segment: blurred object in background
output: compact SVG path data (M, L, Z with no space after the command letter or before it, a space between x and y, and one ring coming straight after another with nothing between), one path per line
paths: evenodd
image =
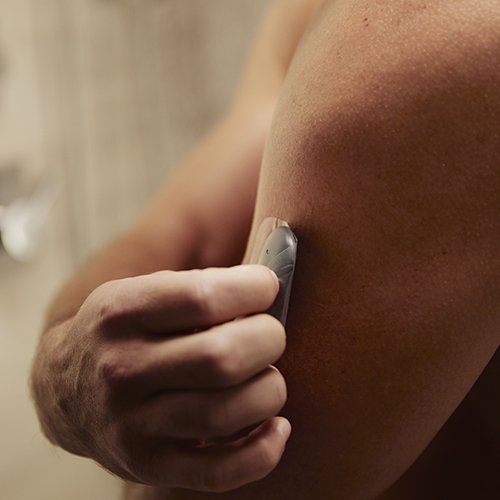
M0 184L4 186L5 198L4 202L0 188L0 241L3 247L10 257L20 262L26 262L34 260L38 256L46 221L57 198L62 188L62 182L54 171L46 169L29 193L15 197L11 196L16 190L9 180L11 178L16 179L19 168L15 169L11 168L5 172L0 172Z

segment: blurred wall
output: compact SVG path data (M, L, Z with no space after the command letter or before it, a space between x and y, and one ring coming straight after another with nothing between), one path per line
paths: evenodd
M74 251L78 262L122 229L144 204L161 179L173 169L199 137L230 102L255 25L267 0L29 0L34 23L33 32L46 135L46 148L66 169Z
M41 436L25 382L47 305L58 287L79 264L131 222L163 178L170 173L231 100L248 45L267 0L0 0L0 205L25 191L45 169L52 169L66 184L44 227L42 246L38 259L28 263L16 263L0 248L0 497L11 500L52 500L117 499L120 483L88 461L52 448Z

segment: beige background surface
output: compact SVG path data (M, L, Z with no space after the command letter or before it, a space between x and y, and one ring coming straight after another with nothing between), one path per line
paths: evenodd
M119 483L92 463L53 448L40 435L25 383L46 305L62 281L94 251L124 228L135 216L164 177L172 171L193 144L230 102L251 36L267 0L0 0L0 205L27 190L41 173L50 168L64 183L64 188L43 228L41 252L32 263L16 263L0 249L0 498L7 500L117 499L119 495Z

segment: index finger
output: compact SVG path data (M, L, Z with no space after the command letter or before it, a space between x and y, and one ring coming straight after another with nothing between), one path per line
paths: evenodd
M148 275L123 280L119 290L115 291L113 299L119 310L115 312L120 319L125 318L141 329L154 333L172 333L199 327L205 327L223 323L239 317L264 311L270 307L276 298L279 288L279 283L275 274L263 265L241 265L230 268L212 268L201 270L179 271L164 271Z

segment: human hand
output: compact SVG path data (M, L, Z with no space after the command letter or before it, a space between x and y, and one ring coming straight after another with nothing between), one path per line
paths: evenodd
M55 358L42 374L34 370L33 386L43 427L51 439L71 452L90 457L124 479L146 484L214 492L227 491L264 477L272 471L280 460L291 427L284 418L275 417L286 401L286 384L278 370L270 365L280 358L285 348L285 332L278 320L266 314L256 314L267 309L273 302L278 290L277 279L264 266L237 266L229 269L212 269L181 272L164 272L109 282L96 289L86 300L74 318L54 328L53 337L45 340L59 344L50 350ZM255 430L234 441L229 436L252 426Z

